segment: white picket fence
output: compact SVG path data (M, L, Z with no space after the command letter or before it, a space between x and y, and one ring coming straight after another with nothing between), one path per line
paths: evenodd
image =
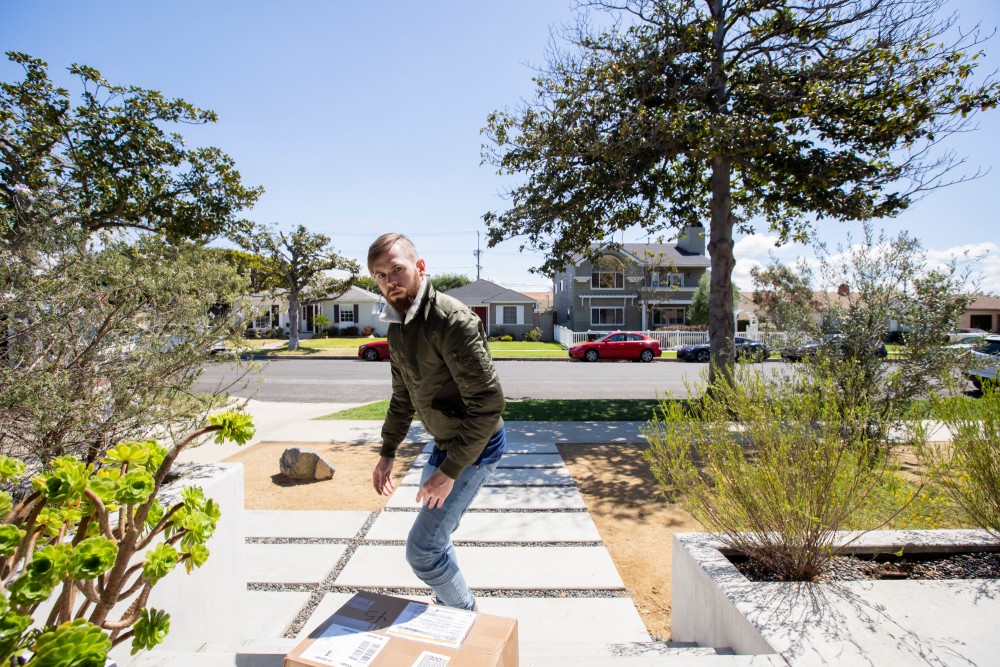
M709 342L708 332L688 331L640 331L639 333L658 340L662 349L670 349L686 345L691 345ZM599 338L610 333L606 331L592 331L576 332L556 324L554 328L554 340L568 348L575 344L587 341L594 337ZM783 332L737 332L737 336L744 337L763 342L770 350L777 350L784 346L788 336Z

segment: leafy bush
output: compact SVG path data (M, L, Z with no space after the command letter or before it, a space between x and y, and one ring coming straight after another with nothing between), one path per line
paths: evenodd
M810 580L819 575L837 549L833 544L835 532L852 524L872 493L883 485L888 465L865 427L876 407L859 400L845 413L825 396L834 390L833 381L802 374L785 379L765 378L741 365L734 369L734 384L717 383L693 409L678 401L662 401L659 415L643 429L651 447L645 453L660 484L668 494L676 494L687 509L730 548L743 554L756 564L789 580ZM852 527L870 530L874 525Z
M514 338L513 336L509 334L505 334L505 335L499 337L499 341L504 342L511 342L515 339Z
M367 337L372 336L375 332L374 327L366 325L361 331L361 335Z
M542 332L540 328L536 327L529 331L524 334L523 339L526 342L537 342L541 340L542 336Z
M916 421L910 425L919 444L918 456L926 466L932 477L945 491L978 525L1000 538L1000 412L1000 391L992 387L984 387L982 397L977 401L944 399L935 395L931 397L931 409L951 432L952 442L928 441L926 424Z
M358 336L358 331L359 331L357 326L352 325L340 329L339 334L346 337L354 337Z
M209 554L206 545L220 516L218 505L195 486L183 488L180 501L166 508L157 496L180 450L205 436L214 435L216 443L231 440L243 445L253 434L253 425L245 414L228 412L210 417L210 425L190 433L169 450L154 440L121 443L109 450L98 466L85 464L75 456L59 456L30 480L31 492L14 506L12 494L0 491L0 509L5 518L0 526L0 573L4 586L0 599L0 662L25 664L22 653L32 651L28 665L103 665L110 648L132 638L132 653L159 645L169 631L169 616L165 611L145 608L152 587L179 564L189 571L204 564ZM0 455L0 481L9 487L22 481L27 465L16 459ZM55 594L57 598L42 628L31 628L33 613ZM120 619L109 617L117 603L130 600L130 604ZM145 557L137 562L134 557L145 549Z

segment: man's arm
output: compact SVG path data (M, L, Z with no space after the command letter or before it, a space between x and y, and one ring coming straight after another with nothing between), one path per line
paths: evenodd
M491 357L486 346L485 334L480 319L470 311L459 314L454 325L448 328L444 341L444 359L460 391L466 413L455 439L449 446L447 455L439 471L454 481L463 469L475 462L496 430L505 406L504 395Z
M373 486L376 492L385 496L391 495L395 488L392 478L392 472L396 450L405 437L410 427L415 411L410 398L409 392L396 366L390 362L393 389L389 407L382 430L382 444L380 450L380 458L373 472Z

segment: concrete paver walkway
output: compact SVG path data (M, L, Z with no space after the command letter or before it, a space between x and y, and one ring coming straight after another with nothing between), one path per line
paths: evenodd
M639 441L638 429L632 424L569 424L509 423L508 454L469 511L455 537L459 560L483 612L518 618L522 666L555 667L562 665L645 665L672 653L678 660L717 654L714 650L674 646L651 640L554 443L563 442ZM425 601L430 592L410 571L404 557L405 538L417 510L415 485L425 458L421 456L381 512L339 511L249 511L245 514L250 627L235 662L226 662L229 652L206 645L201 656L188 655L183 662L153 651L133 665L210 664L205 656L216 655L219 665L280 665L280 658L359 589L371 589ZM264 412L255 441L378 441L380 423L308 420L325 410L250 403L252 413ZM212 447L192 451L188 460L206 461ZM429 439L418 424L410 432L409 440Z

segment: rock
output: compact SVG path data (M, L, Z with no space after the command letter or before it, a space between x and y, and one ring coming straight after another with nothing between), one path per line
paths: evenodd
M335 469L331 463L308 447L292 447L283 452L279 464L281 473L287 477L299 480L319 480L332 479Z

